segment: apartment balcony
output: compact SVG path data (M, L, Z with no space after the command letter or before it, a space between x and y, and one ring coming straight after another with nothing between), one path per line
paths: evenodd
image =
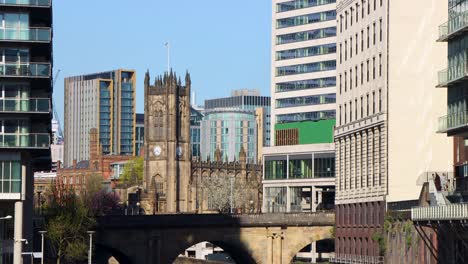
M441 71L438 72L438 84L435 86L439 88L443 87L446 87L453 84L463 81L468 80L468 68L467 66L468 62L465 62L455 67L450 67Z
M51 67L50 63L6 63L4 64L0 64L0 77L16 77L37 78L50 78L51 74Z
M51 0L0 0L0 6L23 6L42 7L50 7L51 5Z
M9 113L51 113L51 108L50 99L46 98L34 98L22 99L12 98L10 99L6 98L4 99L0 99L0 112Z
M415 207L411 209L411 219L414 221L443 221L464 220L468 220L468 204L461 203L459 204L453 204L445 206L439 206L419 207Z
M28 28L24 29L8 28L0 29L0 41L4 41L33 42L39 42L50 43L52 38L51 32L51 28Z
M0 148L31 149L48 149L50 146L50 135L47 133L36 133L14 134L9 134L5 133L0 135Z
M465 33L468 29L468 12L464 12L464 13L450 19L450 20L439 26L439 37L437 41L442 42L449 41L449 40L461 35Z
M439 118L439 123L437 132L440 133L446 133L452 130L464 128L468 129L468 111L463 111L465 112L460 112L447 115Z

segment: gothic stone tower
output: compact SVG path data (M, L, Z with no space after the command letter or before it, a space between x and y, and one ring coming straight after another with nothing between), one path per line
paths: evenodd
M189 190L191 168L190 157L190 90L191 82L188 72L185 78L185 86L182 86L181 82L172 71L156 78L154 85L150 85L150 77L147 71L145 78L145 111L144 152L145 156L144 177L144 186L147 205L145 206L148 213L168 213L187 212L191 207L189 199L190 195Z

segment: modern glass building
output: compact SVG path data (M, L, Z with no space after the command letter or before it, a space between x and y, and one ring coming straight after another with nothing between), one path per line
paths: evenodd
M136 117L136 125L135 129L136 133L135 140L135 155L140 155L140 152L144 145L144 114L138 114L137 112Z
M97 128L99 135L99 141L102 147L102 154L129 155L135 155L135 139L136 135L135 131L136 121L135 107L136 77L135 71L119 69L112 71L65 78L65 126L64 130L65 138L65 156L64 158L65 166L71 165L74 160L85 160L89 159L89 132L91 128Z
M199 160L201 157L201 122L204 116L202 112L204 110L198 107L196 108L192 106L191 105L190 118L190 134L191 154L191 158L195 160Z
M290 1L272 0L273 7L271 69L271 88L272 100L271 117L272 127L271 134L272 146L263 150L264 173L263 186L263 212L311 212L333 208L335 187L335 163L333 129L335 124L336 78L336 0L294 0Z
M49 171L51 167L51 125L52 113L51 109L52 85L52 9L51 1L0 1L0 156L0 198L1 202L0 211L1 216L14 215L14 228L11 220L0 221L0 241L2 245L0 253L0 263L21 263L21 251L31 251L32 247L33 189L33 172L38 171ZM27 245L22 244L22 238L32 242Z
M216 110L206 111L203 119L201 122L201 148L202 160L209 160L214 161L216 158L216 153L219 149L222 162L227 162L238 161L240 152L243 146L247 156L247 163L256 163L257 134L255 114L247 110L240 110L230 109L222 110Z

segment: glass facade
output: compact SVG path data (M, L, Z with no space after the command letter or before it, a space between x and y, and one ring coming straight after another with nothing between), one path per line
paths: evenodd
M0 162L0 193L21 193L21 160L4 160Z
M313 154L307 154L289 155L269 157L265 157L264 166L265 166L264 179L269 180L303 179L324 178L331 178L335 176L335 158L333 153L315 153Z
M293 0L295 1L290 1L286 2L278 3L276 7L276 12L284 12L299 9L311 7L328 4L335 3L336 3L336 0Z
M335 60L332 60L328 61L324 61L305 64L295 65L290 65L276 68L276 76L282 76L298 74L325 71L335 70L336 68L336 62Z
M0 5L18 5L33 6L46 7L50 7L51 5L51 1L49 0L0 0Z
M276 108L293 107L309 105L315 105L326 104L335 103L336 101L336 94L331 94L317 95L311 96L297 97L280 99L276 100Z
M111 115L112 117L111 108L111 97L112 89L110 81L100 81L99 85L100 93L100 102L99 106L100 110L99 117L100 118L99 123L99 141L102 147L103 154L110 154L112 149L111 146Z
M336 113L335 115L335 110L328 110L326 111L307 112L301 113L285 114L281 115L277 115L277 123L297 122L302 121L312 121L324 119L335 119Z
M121 91L120 98L121 102L120 111L120 155L133 155L133 136L134 121L134 97L133 76L133 72L122 71L120 77Z
M190 128L191 146L191 150L192 158L199 159L201 158L201 146L200 148L201 140L201 122L203 118L203 114L197 110L191 107Z
M311 40L331 37L335 37L336 35L336 27L331 27L327 28L323 28L319 29L300 32L290 33L276 36L276 45L291 43Z
M313 13L309 14L300 16L283 18L282 19L278 19L276 24L278 29L279 28L283 28L295 26L321 22L325 21L334 20L336 17L336 10L330 10L325 12Z
M287 194L287 188L285 187L272 187L268 188L265 188L264 203L265 204L267 208L267 212L278 213L282 212L286 212Z
M283 60L299 58L306 57L336 53L336 43L331 43L333 44L328 44L304 48L287 50L281 51L276 52L276 60Z
M285 92L301 90L310 89L323 88L332 87L336 86L336 77L324 77L326 78L321 78L305 80L295 81L289 82L277 83L275 84L276 92Z

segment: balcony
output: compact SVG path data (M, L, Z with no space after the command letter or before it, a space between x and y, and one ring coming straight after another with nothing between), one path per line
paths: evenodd
M0 134L0 148L22 148L29 149L27 148L38 149L48 149L50 145L50 135L47 133L30 133L26 134Z
M28 77L45 78L49 78L51 74L51 67L50 63L6 63L4 64L0 64L0 77Z
M460 112L447 115L439 118L439 123L437 132L440 133L447 133L448 131L464 127L468 125L468 111L463 111L465 112Z
M464 33L468 30L468 12L464 12L464 13L450 19L450 20L439 26L439 37L437 41L442 42L444 42Z
M467 65L468 61L454 67L450 67L441 71L438 72L438 84L435 86L439 88L444 87L448 87L448 86L468 79L468 69Z
M416 207L411 209L411 219L414 221L441 221L464 220L468 220L468 204L450 204L452 205L442 206Z
M51 5L51 1L49 0L0 0L0 5L11 6L25 6L44 7L50 7Z
M50 100L47 98L40 98L18 99L14 98L10 99L6 98L7 99L0 99L0 112L25 113L50 113L51 109Z
M44 42L48 43L51 42L51 28L30 28L24 29L8 28L4 28L0 30L0 41L9 41L32 42Z

